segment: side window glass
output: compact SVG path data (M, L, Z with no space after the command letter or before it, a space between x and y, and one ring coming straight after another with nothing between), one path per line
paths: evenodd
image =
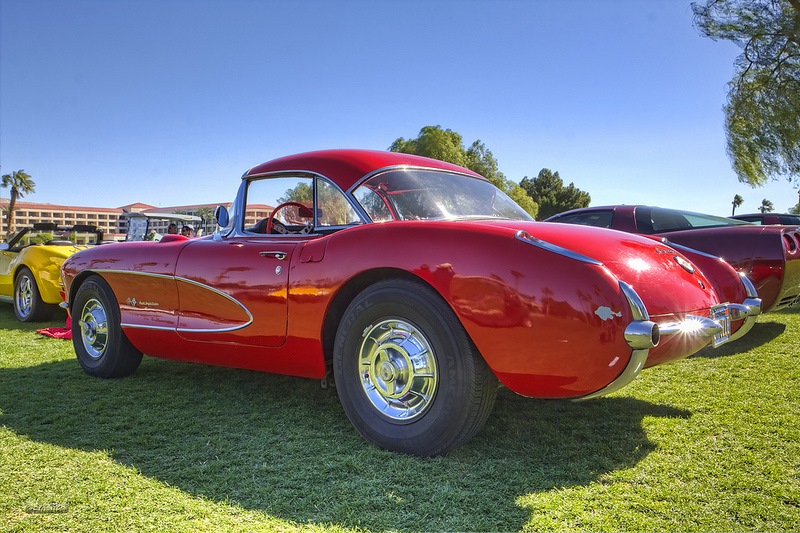
M309 177L277 177L250 181L248 186L244 217L244 230L253 233L308 233L313 222L313 179ZM267 228L270 215L276 208L280 208L275 213L273 220L272 228Z
M389 221L393 219L392 215L383 198L370 187L360 186L355 190L354 194L357 200L365 210L373 222L380 222Z
M337 188L327 181L323 179L317 179L317 216L318 220L317 225L320 227L343 226L362 223L359 216L341 192Z

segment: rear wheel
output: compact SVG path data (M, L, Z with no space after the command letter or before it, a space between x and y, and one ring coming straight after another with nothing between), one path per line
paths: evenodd
M143 354L133 346L122 331L118 303L109 285L100 276L92 276L83 282L77 291L72 307L72 333L74 349L81 366L90 375L106 378L116 378L130 375L138 368Z
M388 280L371 285L355 298L346 311L339 326L334 347L334 371L338 393L344 409L351 422L366 439L385 449L421 456L443 455L473 437L483 426L493 406L497 389L496 379L471 341L452 310L436 292L421 283L405 280Z
M14 291L14 310L17 317L21 322L38 322L48 320L52 317L57 307L53 305L45 303L42 299L35 279L31 271L27 268L23 267L19 271L15 278Z

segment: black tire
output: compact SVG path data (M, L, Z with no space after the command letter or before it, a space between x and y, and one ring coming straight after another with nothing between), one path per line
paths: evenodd
M105 280L98 276L91 276L84 281L77 290L72 306L72 334L74 347L78 360L86 373L97 377L106 378L118 378L130 375L138 368L143 354L132 345L121 329L120 313L117 300L112 290Z
M453 312L440 295L424 284L413 281L399 279L379 282L362 291L349 305L339 325L334 346L333 365L336 386L344 411L355 428L369 441L384 449L419 456L443 455L470 439L480 431L492 410L497 392L497 381Z
M14 295L13 302L15 315L20 322L39 322L48 320L52 318L57 306L45 303L42 299L36 280L31 271L26 267L22 267L18 272L15 278L14 287Z

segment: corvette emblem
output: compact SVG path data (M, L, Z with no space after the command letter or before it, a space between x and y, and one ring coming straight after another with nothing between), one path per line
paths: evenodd
M145 307L159 307L159 302L143 301L139 301L135 298L129 298L125 300L127 304L133 307L138 307L136 306Z
M685 270L691 274L694 273L695 270L692 264L687 260L682 257L678 256L674 256L674 259L678 265L679 265Z
M594 313L599 316L603 321L611 320L615 317L622 317L622 312L613 312L610 308L605 306L600 306Z

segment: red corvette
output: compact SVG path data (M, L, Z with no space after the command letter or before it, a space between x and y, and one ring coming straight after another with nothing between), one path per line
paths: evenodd
M478 433L493 407L498 380L521 395L544 398L592 398L617 390L635 378L642 368L686 356L709 344L717 345L745 334L761 308L752 286L721 261L708 267L716 271L714 285L678 251L650 239L599 229L537 223L486 179L466 169L440 161L389 152L343 150L315 152L282 158L254 167L245 174L231 210L217 209L218 232L201 240L168 235L159 242L130 242L81 252L64 262L62 273L73 322L74 349L85 372L104 378L130 375L140 363L142 354L322 379L332 373L345 413L365 438L387 449L424 456L444 454Z
M649 206L622 205L578 209L561 213L550 218L546 221L586 225L666 238L670 246L684 246L723 258L737 270L747 276L755 286L765 312L781 309L794 303L800 296L800 228L783 226L762 226L723 217Z

